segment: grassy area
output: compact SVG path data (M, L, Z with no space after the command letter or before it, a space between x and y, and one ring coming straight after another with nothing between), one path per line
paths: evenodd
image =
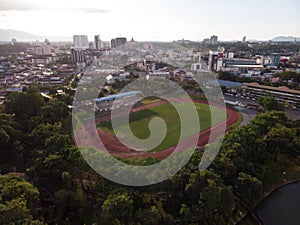
M278 160L279 161L268 164L264 169L263 167L264 179L264 185L265 193L272 191L276 188L280 187L280 186L290 182L295 181L300 179L300 157L294 157L289 155L283 154L282 155ZM236 224L238 225L254 225L258 224L253 217L249 214ZM264 197L256 204L258 205L265 197ZM254 207L255 208L258 206Z
M273 164L272 166L272 164L266 168L264 172L265 176L265 190L268 191L272 190L274 188L287 182L300 179L300 158L298 157L294 157L286 155L282 155L280 161Z
M153 149L153 151L159 151L165 149L178 143L180 136L181 127L179 115L175 109L171 104L162 104L164 105L157 106L150 109L140 111L135 113L131 113L129 118L130 122L130 127L134 135L139 138L142 139L149 137L150 133L148 126L151 119L155 117L160 117L165 121L167 128L167 133L165 138L162 142L157 148ZM195 103L200 124L200 131L206 130L212 126L224 120L224 111L216 107L212 107L212 110L216 118L215 124L211 124L211 114L209 106L208 104ZM199 131L195 125L193 120L189 119L185 120L185 125L189 127L189 131L185 133L184 138L187 138L195 134L199 133ZM99 127L104 130L114 135L114 132L112 126L111 121L105 121L100 124ZM179 107L187 107L187 103L174 103ZM122 133L124 140L129 140L126 132ZM120 125L118 128L121 132L125 125Z

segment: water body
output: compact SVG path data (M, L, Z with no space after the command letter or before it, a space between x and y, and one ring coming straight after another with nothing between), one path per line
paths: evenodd
M262 220L265 225L300 225L300 180L299 182L293 183L279 188L274 191L265 199L258 206L256 210L256 215Z

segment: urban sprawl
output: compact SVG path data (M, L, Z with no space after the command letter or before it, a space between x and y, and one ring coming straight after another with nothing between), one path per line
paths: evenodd
M186 57L191 59L191 71L210 72L218 79L225 95L255 101L264 96L272 95L287 108L300 109L300 45L297 41L291 42L249 42L244 36L241 42L219 42L217 36L214 35L200 42L194 42L185 40L173 41L177 44L191 50ZM93 41L88 41L87 35L73 35L73 43L52 43L48 40L20 43L15 38L9 43L1 43L0 48L0 104L3 104L8 93L21 91L32 84L38 84L45 87L43 95L47 96L50 87L59 86L76 90L74 82L95 60L104 55L109 55L112 50L122 46L133 45L137 43L133 37L129 42L125 37L120 37L107 41L102 41L99 35L95 35ZM188 82L193 79L193 74L179 69L172 69L162 66L158 63L148 62L141 62L136 65L141 68L145 67L151 76L158 76ZM112 89L111 85L117 80L124 80L133 75L128 71L108 71L108 90ZM151 44L145 42L143 46L146 50L152 48ZM235 105L239 101L227 101L227 103ZM112 90L109 94L116 94L117 90ZM250 107L260 107L251 103ZM63 90L58 90L58 94L62 94Z

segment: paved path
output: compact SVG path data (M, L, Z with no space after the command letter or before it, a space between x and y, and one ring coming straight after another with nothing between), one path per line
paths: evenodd
M245 107L241 107L237 106L239 107L235 107L242 115L242 120L240 124L240 126L244 126L248 124L252 119L254 119L257 114L257 111L253 109L243 108Z

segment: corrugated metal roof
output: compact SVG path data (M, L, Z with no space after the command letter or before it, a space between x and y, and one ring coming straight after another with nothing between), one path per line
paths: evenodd
M111 95L104 97L95 99L95 101L99 103L105 101L110 101L120 98L129 96L142 94L142 92L140 91L133 91L131 92L127 92L119 94Z

